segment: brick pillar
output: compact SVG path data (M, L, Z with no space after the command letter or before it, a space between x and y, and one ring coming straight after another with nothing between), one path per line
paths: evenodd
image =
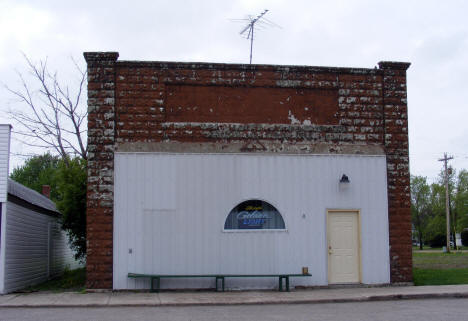
M379 67L382 71L382 75L384 133L384 142L387 158L387 171L389 219L389 231L391 283L412 282L412 255L411 232L410 178L409 169L408 127L407 108L406 71L410 65L409 63L393 62L380 62Z
M84 56L88 66L88 163L87 200L87 264L86 271L87 275L86 286L93 289L112 289L113 257L113 187L115 110L115 67L118 56L118 52L86 52Z

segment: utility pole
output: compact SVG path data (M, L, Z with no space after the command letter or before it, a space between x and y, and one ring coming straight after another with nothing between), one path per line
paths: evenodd
M447 153L444 153L444 158L438 160L444 162L444 176L445 180L446 200L446 230L447 228L446 244L447 252L450 253L450 219L449 204L449 200L448 179L448 171L447 162L452 159L454 158L452 157L447 157Z

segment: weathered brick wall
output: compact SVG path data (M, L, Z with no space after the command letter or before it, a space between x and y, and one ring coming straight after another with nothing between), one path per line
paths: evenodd
M391 276L392 282L406 282L412 280L412 258L410 196L410 184L408 138L407 104L406 71L410 64L403 63L394 63L382 62L378 64L383 73L383 96L385 147L387 158L387 173L389 213Z
M115 65L118 57L118 53L84 53L88 66L88 166L87 199L87 262L86 266L87 278L86 287L91 288L112 288L113 240L113 182L115 127Z
M122 61L117 64L118 75L116 81L117 96L116 101L116 142L133 141L156 141L171 139L186 141L257 138L262 139L284 139L283 133L292 141L308 140L341 143L383 143L381 92L382 81L381 70L268 66L191 64L128 62Z
M387 153L388 171L391 272L392 282L411 282L411 256L407 122L406 105L406 70L410 64L387 62L380 63L377 69L190 63L116 61L117 53L87 53L90 107L89 126L90 165L88 183L88 266L88 288L112 288L112 172L113 152L128 143L153 144L172 142L207 142L226 146L244 142L260 142L262 146L271 151L281 151L283 145L299 145L311 148L319 144L327 146L327 152L339 153L351 146L359 153L359 146L377 146Z

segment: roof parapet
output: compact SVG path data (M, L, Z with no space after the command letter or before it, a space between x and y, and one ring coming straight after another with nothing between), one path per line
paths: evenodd
M89 62L94 61L92 62L101 61L117 61L119 54L118 52L84 52L83 54L86 61L87 62Z
M403 62L387 61L382 61L378 63L379 69L401 70L407 70L411 64L412 63L407 62Z

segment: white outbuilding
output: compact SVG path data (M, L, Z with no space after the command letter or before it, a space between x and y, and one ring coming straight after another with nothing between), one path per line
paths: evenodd
M79 267L80 263L76 261L69 245L67 235L60 227L60 215L54 203L47 197L8 178L10 139L11 125L0 125L0 234L0 294L13 292L35 284L41 283L59 275L67 268L73 269Z

